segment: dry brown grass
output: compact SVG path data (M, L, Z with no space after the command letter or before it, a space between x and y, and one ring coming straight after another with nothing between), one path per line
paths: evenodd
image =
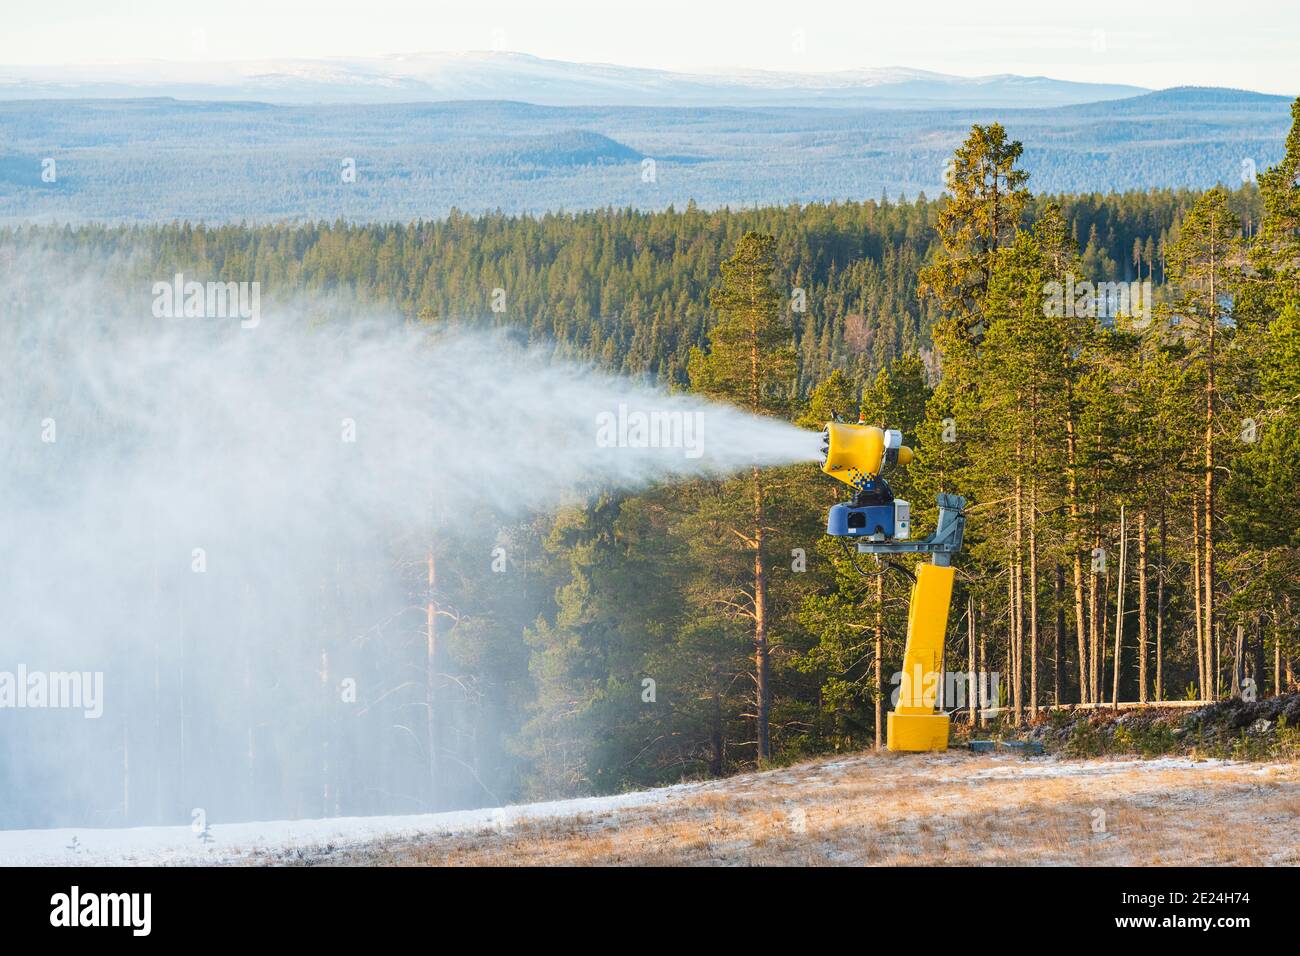
M950 753L927 755L871 754L826 760L715 782L642 808L527 821L471 833L392 840L328 855L316 861L327 864L422 865L799 865L1017 864L1072 865L1300 865L1300 764L1230 764L1177 761L1059 761Z

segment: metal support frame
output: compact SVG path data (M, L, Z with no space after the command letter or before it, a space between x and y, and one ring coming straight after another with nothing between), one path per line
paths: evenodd
M885 542L859 541L857 551L876 555L920 553L932 553L934 562L918 566L909 604L908 626L899 699L896 707L887 716L887 748L898 751L930 751L947 750L950 717L937 709L938 684L943 671L943 648L955 572L951 565L952 557L961 551L964 536L966 499L956 495L940 494L937 500L939 515L935 532L925 540Z
M859 541L857 546L859 553L884 554L904 554L929 553L933 555L935 564L945 566L951 564L951 557L961 551L964 537L966 499L957 495L942 493L937 496L939 514L935 532L927 538L919 541Z

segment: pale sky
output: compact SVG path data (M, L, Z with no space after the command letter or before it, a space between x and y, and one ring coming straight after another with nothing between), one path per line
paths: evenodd
M6 3L0 35L0 65L147 59L202 61L505 49L556 59L678 69L750 68L811 71L904 65L964 75L1013 73L1161 88L1176 85L1227 86L1294 95L1300 93L1300 0L1253 0L1249 3L1200 0L1000 0L996 2L832 0L464 0L280 0L62 0L56 3Z

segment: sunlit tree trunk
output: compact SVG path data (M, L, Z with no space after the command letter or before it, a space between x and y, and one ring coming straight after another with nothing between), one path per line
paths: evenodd
M764 551L764 505L763 486L759 470L756 466L753 470L754 494L753 500L754 516L754 591L757 737L757 760L761 763L770 759L769 715L770 702L767 603L767 581Z
M1127 555L1127 533L1125 508L1121 505L1119 564L1117 578L1117 596L1113 667L1112 705L1117 706L1119 702L1120 678L1122 662L1122 638L1124 622L1125 587Z
M1089 701L1088 653L1083 576L1083 545L1077 469L1077 444L1074 423L1072 388L1067 392L1067 401L1070 405L1066 420L1067 456L1067 491L1069 499L1069 510L1073 539L1072 558L1075 626L1079 688L1079 703Z
M1193 591L1198 673L1199 677L1200 696L1202 700L1210 700L1213 694L1208 681L1209 675L1208 660L1206 647L1208 643L1204 630L1202 613L1201 564L1200 508L1199 503L1192 508L1193 530Z
M1139 689L1138 700L1144 703L1148 700L1148 619L1147 613L1148 599L1148 562L1146 512L1141 510L1138 514L1138 636L1139 659L1138 676Z
M875 750L881 750L884 722L883 701L883 630L884 586L882 573L875 577L875 597L876 601L875 612L874 640L875 712Z
M1031 717L1036 719L1038 712L1038 647L1039 643L1038 624L1038 555L1036 518L1037 500L1036 483L1031 479L1028 526L1029 568L1029 606L1030 696L1029 700Z
M973 731L978 722L979 702L979 676L977 670L976 632L974 601L973 595L968 593L967 598L968 667L969 673L967 682L968 706L970 717L970 725Z
M1063 569L1059 561L1055 561L1053 567L1053 605L1055 612L1055 620L1053 636L1053 705L1062 704L1062 688L1064 676L1064 636L1066 627L1065 610L1063 599L1064 581Z
M1163 666L1165 599L1166 541L1167 532L1165 507L1162 499L1160 519L1159 564L1157 575L1157 606L1155 636L1155 701L1164 701Z

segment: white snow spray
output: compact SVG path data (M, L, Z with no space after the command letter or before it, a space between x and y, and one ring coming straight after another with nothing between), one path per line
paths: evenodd
M372 733L421 735L419 713L375 727L357 719L396 688L421 685L418 634L408 682L391 656L411 643L390 623L423 600L400 565L433 535L488 563L499 527L605 489L637 490L655 483L814 460L819 436L779 421L606 374L521 345L509 335L435 330L398 321L328 318L329 301L266 304L255 328L232 318L156 314L150 307L151 276L128 288L89 272L72 282L47 259L35 256L0 275L0 441L0 672L103 673L102 717L90 721L78 710L0 710L0 827L189 820L191 816L326 815L400 782L357 779L338 740ZM432 808L401 797L362 804L375 810ZM352 682L355 710L338 712L336 697Z

